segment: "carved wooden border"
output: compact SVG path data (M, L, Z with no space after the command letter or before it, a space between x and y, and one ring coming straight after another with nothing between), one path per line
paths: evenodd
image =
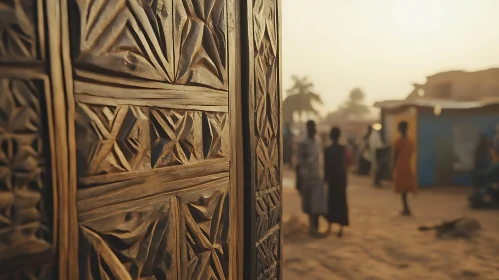
M243 51L244 66L243 85L248 87L243 98L243 114L249 118L244 121L245 144L245 234L245 279L281 279L282 237L281 223L282 209L282 184L281 169L282 165L281 92L281 72L280 29L280 0L253 0L247 2L243 15L247 24L243 28L243 32L247 30L246 47Z
M15 160L22 164L11 175L21 171L24 175L10 182L15 185L13 189L16 199L24 202L16 207L16 213L24 218L19 224L24 230L11 231L20 235L15 244L9 249L20 257L9 258L10 253L3 251L2 256L9 259L2 260L3 268L1 274L11 269L18 272L7 277L14 278L53 279L66 269L67 247L67 199L67 142L64 89L60 64L60 36L58 28L60 24L58 0L36 1L19 0L6 2L0 10L1 31L3 40L0 44L0 75L5 83L1 93L3 106L12 101L9 107L18 117L9 120L11 124L1 131L2 147L7 149L11 155L17 154ZM49 242L49 254L38 254L43 247L42 238ZM43 208L50 204L53 217L48 217ZM36 229L35 225L43 226L44 230ZM12 147L12 140L20 141ZM44 238L44 232L50 232ZM35 178L42 173L43 177ZM31 144L25 141L30 139ZM2 199L8 198L3 195Z

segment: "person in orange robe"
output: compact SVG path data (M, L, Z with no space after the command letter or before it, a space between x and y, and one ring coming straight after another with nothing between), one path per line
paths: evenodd
M411 166L411 161L414 151L413 141L407 137L408 123L402 120L398 125L398 129L401 135L394 145L394 158L393 175L395 192L402 195L403 209L402 214L405 216L410 216L411 212L408 204L407 197L408 193L417 194L417 187L415 183Z

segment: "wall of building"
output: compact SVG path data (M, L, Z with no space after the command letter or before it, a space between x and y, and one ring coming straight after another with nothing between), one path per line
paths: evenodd
M496 125L499 124L499 112L492 114L480 114L480 113L456 115L446 115L436 116L429 112L425 113L419 113L418 118L418 157L417 161L418 179L419 186L448 185L471 185L471 179L470 173L473 167L473 156L479 134L483 133L493 137Z
M438 98L450 98L458 100L480 100L494 98L499 98L499 69L490 69L486 70L474 72L454 71L444 72L428 77L425 86L424 84L425 97ZM450 95L446 94L449 89ZM447 84L449 87L447 90L446 86Z

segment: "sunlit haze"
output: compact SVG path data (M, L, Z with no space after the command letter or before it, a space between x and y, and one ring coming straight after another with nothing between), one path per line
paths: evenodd
M499 21L499 0L307 0L282 0L282 12L283 90L288 89L291 85L291 75L308 76L315 85L315 91L322 95L325 104L321 111L325 113L334 109L343 101L353 87L360 87L365 91L369 103L379 100L405 98L412 89L411 83L416 82L425 83L425 77L445 70L477 70L499 66L499 32L497 28Z

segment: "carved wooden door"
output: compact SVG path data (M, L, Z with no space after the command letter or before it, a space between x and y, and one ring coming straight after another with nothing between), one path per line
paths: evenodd
M0 3L0 195L0 279L280 279L281 237L280 225L281 215L281 153L278 3L273 0L7 0Z

